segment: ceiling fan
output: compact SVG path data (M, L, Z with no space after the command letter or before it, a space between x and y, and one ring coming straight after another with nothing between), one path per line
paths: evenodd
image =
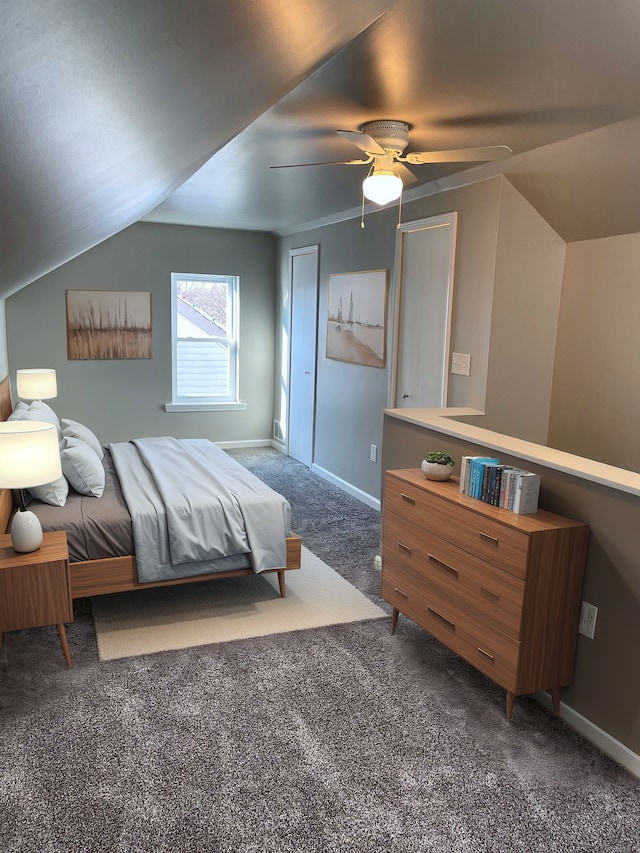
M291 168L297 166L328 165L372 165L363 183L363 191L366 198L379 204L385 204L399 198L404 185L415 182L417 178L404 164L416 165L458 162L485 162L505 159L512 155L512 150L506 145L436 151L403 153L409 142L409 126L406 122L395 120L375 120L364 123L358 131L338 130L338 134L365 153L367 158L324 163L310 163L276 166L270 168Z

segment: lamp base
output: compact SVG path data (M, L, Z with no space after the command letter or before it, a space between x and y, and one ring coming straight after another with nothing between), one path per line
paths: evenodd
M11 536L13 548L17 552L26 553L34 551L40 548L43 540L43 534L40 522L37 516L32 511L24 511L18 510L14 515L11 526Z

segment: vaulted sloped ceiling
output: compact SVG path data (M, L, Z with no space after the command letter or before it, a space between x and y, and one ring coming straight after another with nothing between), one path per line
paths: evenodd
M254 0L107 0L2 0L0 23L0 297L6 296L139 219L163 201L217 151L374 20L390 5L388 0Z
M352 159L360 152L335 133L381 117L411 124L410 151L506 144L516 155L499 167L567 241L640 230L638 150L640 103L640 2L633 0L198 0L0 0L0 299L138 220L287 232L304 225L358 213L363 170L360 165L271 170L270 165ZM496 172L496 166L475 168L461 163L415 167L417 180L406 197Z
M383 118L404 120L411 125L409 151L507 144L517 155L495 167L475 167L469 180L503 172L567 241L640 230L640 169L630 168L637 159L639 137L631 119L640 115L640 1L628 0L397 0L386 13L221 149L203 168L146 218L151 221L265 229L286 233L300 229L299 225L359 214L362 181L369 167L335 166L269 170L271 164L321 162L357 158L360 152L337 134L336 129L357 129L362 122ZM411 167L418 182L407 189L407 199L465 180L470 163ZM610 134L595 130L617 124Z

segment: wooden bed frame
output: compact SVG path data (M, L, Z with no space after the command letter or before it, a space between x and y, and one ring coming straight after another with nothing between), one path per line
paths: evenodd
M72 596L75 599L119 592L242 576L255 574L252 569L248 568L147 583L138 583L135 556L125 556L70 563L70 580ZM277 572L281 597L286 597L285 571L299 569L301 565L301 537L292 533L286 540L287 567L266 570L263 574ZM0 529L7 532L13 510L11 490L0 490ZM0 382L0 421L6 421L12 410L10 380L8 376Z

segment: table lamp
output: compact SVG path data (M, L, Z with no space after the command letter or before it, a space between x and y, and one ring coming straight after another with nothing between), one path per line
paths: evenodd
M56 373L55 369L41 368L33 368L31 369L19 369L16 373L16 384L17 396L25 400L42 400L55 398L57 395L57 388Z
M0 488L17 489L20 497L20 507L14 515L11 526L11 537L14 550L18 552L29 552L37 550L42 543L43 536L39 518L32 512L27 510L23 489L52 482L62 476L57 426L49 423L34 421L10 421L0 423Z

